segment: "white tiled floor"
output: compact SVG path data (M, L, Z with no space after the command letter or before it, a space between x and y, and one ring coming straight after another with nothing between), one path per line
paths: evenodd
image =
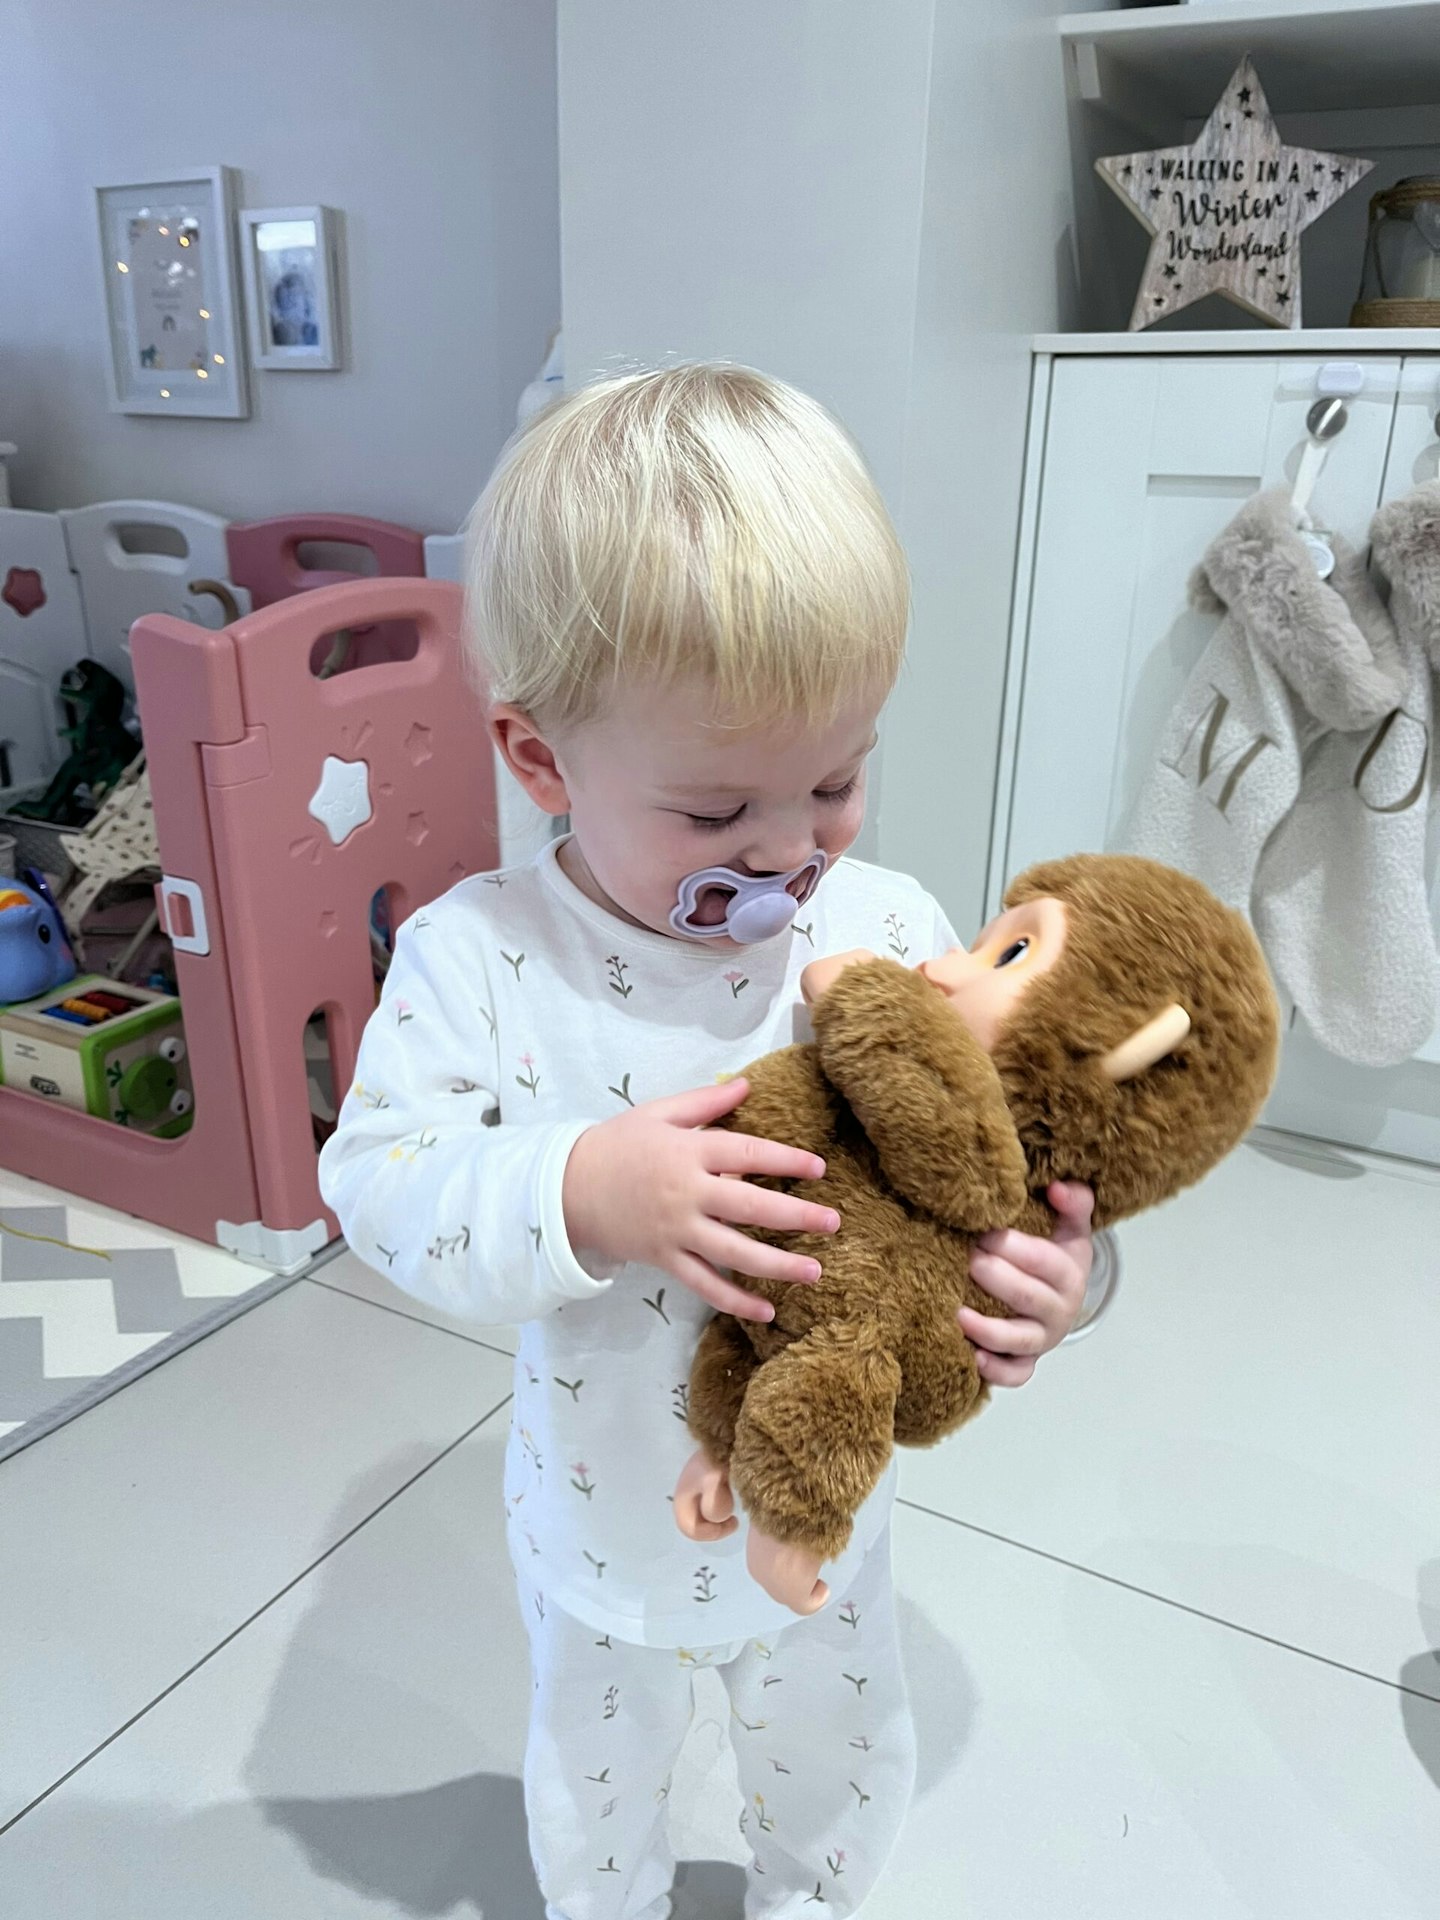
M1349 1920L1440 1913L1440 1182L1369 1164L1281 1159L1252 1148L1173 1210L1126 1230L1126 1293L1104 1326L941 1450L907 1458L895 1538L902 1616L921 1743L921 1786L902 1848L868 1911L881 1920ZM0 1468L1 1807L0 1871L4 1920L449 1920L541 1920L526 1853L518 1778L528 1682L499 1530L509 1337L424 1315L344 1256ZM691 1848L733 1860L736 1838L714 1729L700 1730L674 1815ZM739 1881L731 1866L692 1878L677 1911L716 1920L738 1913Z

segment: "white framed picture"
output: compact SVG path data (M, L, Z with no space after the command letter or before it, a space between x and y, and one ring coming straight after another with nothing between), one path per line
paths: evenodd
M166 180L100 186L96 192L108 340L107 369L111 411L139 414L245 418L249 412L247 376L240 344L234 222L237 175L232 168L206 166Z
M343 360L339 283L339 220L334 208L312 206L241 211L240 220L252 365L267 370L340 370Z

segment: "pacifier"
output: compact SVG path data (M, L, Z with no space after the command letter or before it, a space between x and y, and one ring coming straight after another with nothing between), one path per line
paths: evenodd
M680 882L677 904L670 913L670 925L677 934L698 939L727 937L741 944L751 944L774 937L790 925L798 908L811 898L829 863L825 852L818 850L790 873L761 876L746 875L720 865L697 871Z

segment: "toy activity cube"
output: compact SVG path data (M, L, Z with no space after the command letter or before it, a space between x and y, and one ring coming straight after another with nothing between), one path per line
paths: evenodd
M176 1138L193 1125L194 1096L178 998L88 974L0 1012L0 1082L161 1140Z

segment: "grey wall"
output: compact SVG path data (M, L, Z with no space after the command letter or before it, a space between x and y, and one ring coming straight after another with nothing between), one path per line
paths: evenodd
M469 506L513 421L518 392L535 372L560 313L553 0L265 0L178 7L166 0L2 0L4 153L0 195L0 438L20 443L11 471L15 504L48 509L117 497L170 498L240 519L299 509L356 511L432 530L451 530ZM240 169L244 205L330 204L342 210L347 249L348 370L329 374L251 372L253 415L246 421L158 420L109 413L93 187L100 183L164 177L212 163Z

